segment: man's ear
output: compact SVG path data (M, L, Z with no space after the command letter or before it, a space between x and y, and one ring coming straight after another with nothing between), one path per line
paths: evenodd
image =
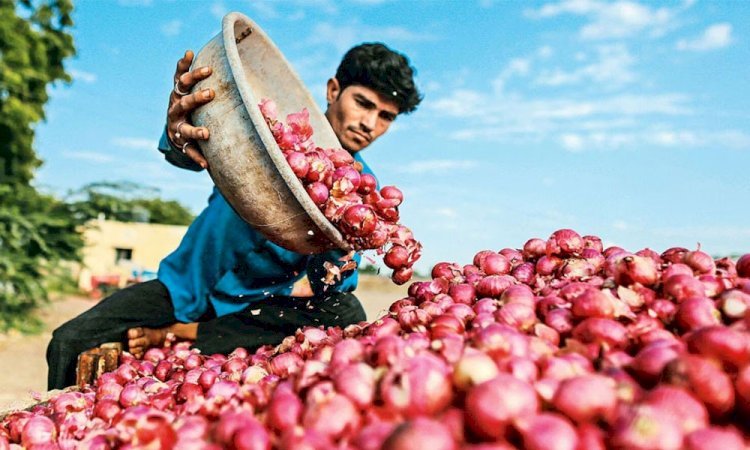
M330 78L327 83L326 98L328 105L332 104L338 97L340 93L340 86L338 80L335 78Z

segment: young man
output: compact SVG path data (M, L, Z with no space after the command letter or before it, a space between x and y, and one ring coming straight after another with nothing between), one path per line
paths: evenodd
M333 286L322 284L326 262L337 263L344 252L337 250L317 255L301 255L282 248L267 240L234 212L215 187L206 208L190 226L179 247L161 262L157 279L123 289L55 330L47 351L49 389L63 388L75 383L76 358L79 353L105 342L122 341L136 357L141 357L147 348L163 344L167 333L195 341L194 346L206 354L229 352L238 346L253 349L265 344L276 344L302 326L344 326L365 320L364 310L352 292L357 286L356 270L347 272ZM358 153L386 132L397 115L414 111L421 99L407 58L379 43L358 45L346 53L334 77L327 82L326 116L341 144L369 171ZM211 89L189 93L194 84L211 75L211 68L189 69L194 55L189 50L177 65L174 90L171 94L166 129L159 146L168 161L176 166L192 170L202 170L208 166L195 141L209 139L209 130L189 124L190 112L213 99L215 93Z

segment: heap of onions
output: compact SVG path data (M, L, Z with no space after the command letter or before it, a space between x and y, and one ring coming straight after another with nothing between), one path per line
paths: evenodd
M384 263L394 271L391 278L397 284L403 284L410 280L413 274L412 265L421 257L421 244L416 240L408 228L400 224L398 208L403 201L403 193L396 186L384 186L378 191L375 176L363 172L363 165L354 159L351 154L342 148L328 149L317 147L312 140L313 130L309 122L309 114L307 109L287 115L286 124L279 120L276 105L272 100L263 99L259 107L275 139L291 168L303 185L312 200L355 250L375 249L379 254L384 254Z
M124 354L119 368L79 391L63 393L29 411L15 412L0 421L0 449L19 444L31 448L112 448L140 447L173 449L465 449L746 449L750 439L750 257L715 260L703 252L676 247L659 253L646 249L633 253L618 247L603 248L600 238L560 229L547 239L531 239L521 248L479 252L470 265L442 262L433 267L431 280L411 283L408 297L396 300L382 318L341 328L303 328L275 347L261 347L252 353L240 348L228 355L201 355L184 342L172 347L148 350L141 361Z

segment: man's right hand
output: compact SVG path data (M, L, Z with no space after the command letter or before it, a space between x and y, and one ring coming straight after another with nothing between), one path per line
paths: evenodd
M213 100L215 94L214 90L209 88L190 93L195 84L211 75L212 71L211 67L200 67L190 71L194 55L191 50L187 50L183 58L178 61L174 79L175 85L170 95L167 119L167 135L171 143L203 168L207 168L208 164L197 145L195 140L208 140L210 131L205 127L195 127L190 121L190 115L193 110Z

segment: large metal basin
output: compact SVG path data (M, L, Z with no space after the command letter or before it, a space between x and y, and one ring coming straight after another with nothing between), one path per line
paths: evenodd
M199 144L209 164L209 173L218 188L239 216L274 243L292 251L307 254L319 253L334 248L350 249L349 245L310 199L301 183L291 170L267 126L257 105L262 98L270 98L277 103L280 119L305 107L309 110L311 124L314 130L313 140L320 147L340 147L338 140L325 117L297 75L278 49L258 25L242 14L234 12L223 17L222 31L206 44L196 56L192 67L211 66L214 74L194 86L194 90L210 87L216 91L215 99L196 110L191 117L194 124L210 129L210 139Z

